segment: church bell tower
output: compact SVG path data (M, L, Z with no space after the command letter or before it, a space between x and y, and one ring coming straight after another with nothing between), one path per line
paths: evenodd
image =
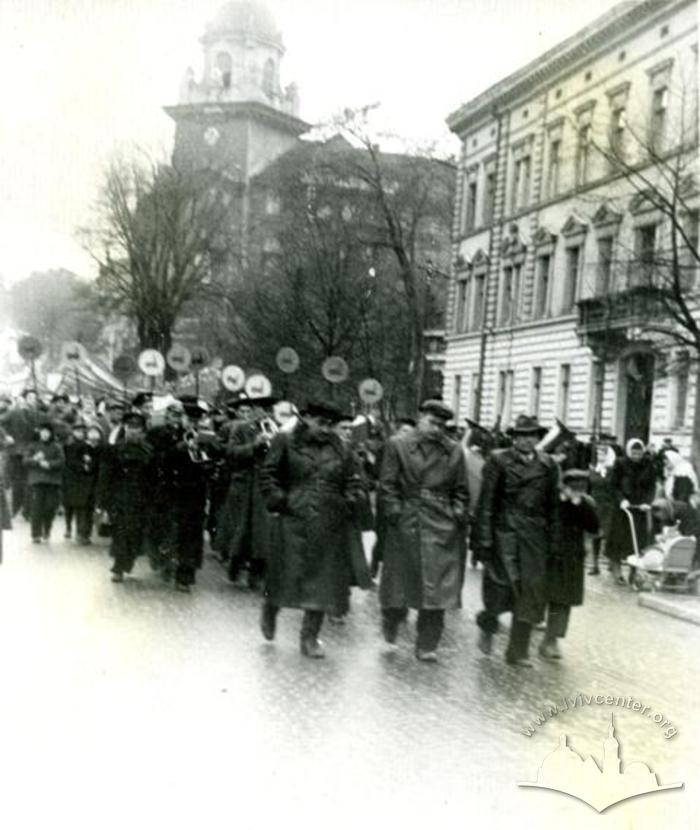
M165 112L177 122L172 160L174 165L218 169L230 180L246 187L250 178L295 144L299 136L311 127L298 117L299 104L297 88L293 83L282 89L280 81L280 67L285 51L281 35L270 12L259 2L227 2L207 25L200 40L203 52L203 72L198 80L190 67L181 82L177 106L165 106Z

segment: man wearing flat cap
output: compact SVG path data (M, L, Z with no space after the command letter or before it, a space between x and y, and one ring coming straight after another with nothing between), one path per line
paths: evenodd
M494 452L484 466L482 488L477 513L476 541L479 559L484 563L482 591L484 609L476 616L480 631L479 646L484 653L490 653L493 635L498 627L498 615L509 610L513 616L506 660L511 665L529 666L528 656L531 628L542 620L545 606L546 569L550 551L550 544L557 526L558 472L555 462L547 455L536 450L536 445L547 431L534 417L519 415L508 433L514 442L512 448Z
M339 591L339 574L347 574L348 580L346 530L353 507L362 496L362 488L354 456L333 431L333 425L342 418L342 412L330 402L317 401L308 404L301 414L301 419L291 432L281 432L273 439L262 467L260 485L268 510L275 514L271 520L270 554L261 622L262 633L268 641L274 639L277 615L280 608L298 608L304 611L300 637L301 653L307 657L320 658L325 654L318 638L325 615L334 613Z
M427 400L421 405L417 427L409 433L392 437L385 448L380 481L380 490L387 527L383 554L384 560L380 585L383 635L389 643L395 642L400 624L405 620L408 608L418 609L416 652L417 659L433 663L437 658L436 651L443 631L445 610L460 608L461 579L468 501L468 490L464 457L460 446L445 435L445 423L454 417L452 411L439 400Z

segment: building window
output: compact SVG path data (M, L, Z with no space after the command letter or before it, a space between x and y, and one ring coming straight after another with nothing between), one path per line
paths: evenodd
M682 351L677 355L675 360L674 381L673 410L673 416L671 428L680 429L684 427L685 423L688 392L689 370L689 355L687 351Z
M613 237L600 237L598 240L598 256L596 274L596 287L595 292L596 296L604 296L612 290Z
M609 138L611 161L619 160L622 161L625 157L625 137L626 115L626 104L621 102L615 102L612 107L609 134Z
M560 366L559 385L559 391L557 409L557 417L564 423L566 423L569 413L571 375L571 364L563 364Z
M462 378L460 374L456 374L454 377L453 398L452 408L455 415L455 419L459 421L460 412L462 385Z
M588 183L590 171L590 148L591 128L590 124L583 124L578 130L576 152L576 186L582 186Z
M510 424L512 417L512 402L513 392L514 374L513 370L499 371L499 412L502 424Z
M486 170L483 209L483 224L488 225L493 221L495 202L496 174L494 169Z
M269 58L265 63L263 68L262 85L263 90L268 97L272 97L275 91L275 65L273 59Z
M468 299L469 279L460 279L457 285L457 301L455 327L455 332L460 333L466 331L468 327Z
M650 129L649 140L651 149L655 152L663 150L666 127L668 102L668 88L664 86L656 87L652 92L652 101L650 117Z
M479 373L472 373L471 377L470 396L469 417L473 420L478 420L479 414L478 410L479 408L479 391L480 377Z
M280 212L280 199L278 194L274 193L268 192L266 196L265 207L265 213L268 215L278 215Z
M534 313L535 319L541 319L547 315L550 277L551 269L551 262L552 258L550 254L546 254L537 257L536 264L536 285L535 290Z
M533 367L532 370L531 407L530 405L531 414L538 418L540 416L541 400L542 376L542 367Z
M503 271L503 284L501 300L501 304L500 325L507 325L517 322L519 318L518 303L520 288L521 264L513 264L505 267Z
M700 211L694 210L689 213L684 228L686 239L679 238L681 279L681 284L684 291L693 291L696 285L698 270L700 263L699 237L700 223Z
M515 160L514 167L512 198L512 210L515 211L527 206L529 200L530 182L531 160L530 155L525 155Z
M635 228L634 234L634 256L631 264L630 287L653 285L654 275L656 236L656 224L650 224Z
M226 90L230 89L232 82L232 60L231 55L227 52L220 52L216 58L216 68L221 81L221 86Z
M572 311L576 301L580 267L580 257L581 249L579 245L566 248L566 267L562 308L563 313L568 313Z
M476 214L478 190L477 178L474 176L467 181L465 197L466 198L465 213L464 231L468 233L474 229L476 224Z
M547 192L549 197L553 197L559 194L560 180L561 154L561 139L558 138L551 141L549 147L548 169L547 180Z
M471 329L476 330L481 329L483 325L483 320L485 303L486 274L477 274L474 278L474 285L473 300L471 312Z

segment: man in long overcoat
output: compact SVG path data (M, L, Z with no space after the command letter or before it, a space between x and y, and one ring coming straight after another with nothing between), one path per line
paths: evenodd
M558 470L554 461L547 455L535 450L536 443L546 432L533 417L519 415L513 428L507 432L513 437L513 447L493 453L484 467L482 487L477 516L477 533L478 555L484 566L482 589L484 608L476 617L480 631L479 646L484 653L490 653L493 635L498 627L498 615L509 610L513 616L506 660L510 665L531 665L527 659L532 625L538 624L543 618L545 602L546 570L551 540L557 527Z
M97 492L97 506L108 513L112 528L110 553L114 561L112 568L112 582L123 582L124 575L132 570L135 560L142 552L146 522L146 505L152 493L153 486L152 463L152 450L144 438L146 423L145 417L141 413L134 412L124 415L124 440L107 448L99 472Z
M216 542L228 563L228 577L234 583L243 571L247 571L248 586L252 589L258 588L263 576L268 553L269 520L260 488L260 471L272 438L261 427L261 419L271 420L264 410L275 401L270 397L250 398L242 397L233 405L237 410L237 419L231 427L225 453L229 474L229 487L224 505L220 537Z
M399 624L405 619L408 608L418 609L416 656L421 660L434 661L444 625L444 611L460 607L461 581L468 502L468 490L464 458L460 445L445 436L445 424L454 414L441 401L429 400L422 404L417 427L406 435L393 437L385 448L380 486L387 526L380 591L384 637L389 642L395 641Z
M343 415L332 403L315 402L307 405L300 421L290 433L280 432L273 440L261 470L261 488L268 510L277 515L272 518L272 529L265 598L262 610L261 627L266 640L274 639L277 614L280 608L299 608L304 610L300 641L302 654L314 658L324 657L324 652L318 637L326 613L333 613L338 593L338 574L345 572L348 549L346 542L347 522L353 507L361 496L361 484L353 455L331 428Z

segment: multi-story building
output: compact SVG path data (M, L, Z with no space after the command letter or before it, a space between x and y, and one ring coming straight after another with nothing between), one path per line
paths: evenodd
M657 338L648 319L653 310L640 289L660 249L665 219L639 189L640 180L653 189L667 186L664 174L677 161L688 169L697 149L697 4L692 0L647 0L622 3L581 31L451 113L447 123L461 141L453 235L453 271L449 303L444 395L461 414L491 426L498 418L505 427L519 412L534 414L547 424L557 417L584 437L600 431L613 432L622 440L634 436L654 440L671 434L687 449L694 415L694 376L686 353L673 340ZM697 250L698 224L697 189L689 176L684 194L688 238Z

